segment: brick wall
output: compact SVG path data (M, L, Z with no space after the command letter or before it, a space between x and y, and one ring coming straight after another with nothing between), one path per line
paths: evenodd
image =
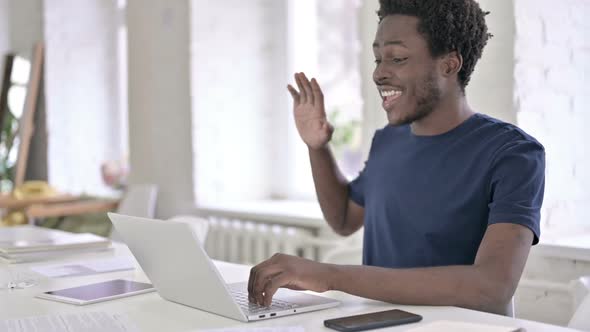
M590 25L586 19L590 14L590 0L563 0L558 2L543 0L514 0L516 30L514 44L514 98L518 125L534 136L545 146L547 163L545 199L542 214L543 241L547 241L566 233L575 232L581 227L590 228L590 214L587 207L590 200L590 150L587 145L590 135L587 130L590 123L588 92L590 84ZM516 310L518 317L563 325L567 324L574 309L572 293L569 289L570 282L580 276L588 274L589 268L588 258L578 259L565 254L557 258L542 252L545 247L541 246L533 249L523 275L523 279L516 293ZM562 243L576 245L570 240L564 239Z
M590 155L588 126L590 125L590 93L590 24L587 18L590 17L590 0L563 0L558 3L548 0L520 0L514 2L516 27L515 44L515 66L514 70L515 90L515 98L518 125L540 140L546 149L547 166L545 199L542 216L542 226L544 230L550 230L553 234L570 231L576 227L583 225L590 226L590 211L587 207L590 200Z

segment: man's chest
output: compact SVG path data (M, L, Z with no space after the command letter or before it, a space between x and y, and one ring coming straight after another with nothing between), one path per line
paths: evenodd
M367 181L365 191L366 209L383 211L392 216L421 215L432 217L449 218L466 213L487 208L489 201L489 190L488 157L484 151L475 150L469 151L460 147L432 146L423 148L407 149L394 149L379 151L368 162L366 168Z

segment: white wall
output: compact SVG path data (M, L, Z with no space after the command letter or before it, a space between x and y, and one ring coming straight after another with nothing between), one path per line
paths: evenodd
M363 136L363 140L365 156L368 156L371 142L375 130L381 128L387 124L387 120L386 115L381 106L381 98L378 92L372 77L375 66L374 63L374 56L372 46L377 29L378 22L378 18L376 13L379 8L378 1L363 0L359 15L360 40L361 54L360 62L361 70L361 87L363 99L363 121L362 126Z
M120 108L119 100L120 84L117 73L118 66L117 47L118 12L116 1L86 0L72 2L67 0L44 0L44 18L45 24L46 58L45 83L47 99L47 113L49 169L49 183L65 192L76 193L104 194L110 192L103 183L100 171L100 165L107 160L118 160L123 157L124 149L121 143L119 122L120 114L126 111Z
M34 43L43 40L43 0L8 0L10 13L10 45L11 51L30 59Z
M538 138L545 147L547 161L545 198L542 211L542 241L554 240L567 245L588 246L588 239L580 236L582 229L590 230L590 213L587 206L590 201L590 155L587 143L590 138L587 129L590 123L588 88L590 84L590 25L586 19L590 14L590 3L585 0L563 0L558 7L553 1L541 0L520 0L515 2L516 31L515 38L515 99L518 123L522 128ZM537 283L522 283L517 292L517 304L520 308L520 317L564 325L570 318L573 302L568 286L572 279L590 274L590 259L586 251L585 257L574 256L567 252L558 256L538 254L541 248L534 248L523 276L524 280L532 280ZM547 282L553 283L552 287L544 286ZM568 234L573 237L564 238Z
M192 155L190 81L190 25L189 21L190 9L188 0L169 1L151 0L129 0L127 7L128 38L129 114L130 183L152 183L159 186L160 192L158 199L157 214L163 218L191 209L194 205L193 192Z
M590 230L590 211L587 206L590 201L590 155L587 143L590 139L588 128L590 124L590 96L588 88L590 83L590 25L587 19L590 15L590 2L583 0L563 0L558 7L553 1L543 0L521 0L516 2L515 12L517 25L515 43L515 98L518 110L518 122L521 127L539 139L546 149L546 184L545 197L542 215L542 229L551 229L555 231L575 233L582 227Z
M488 41L481 58L476 65L469 84L466 89L466 95L471 107L477 112L486 114L510 123L516 123L516 114L513 99L514 77L514 34L515 30L514 13L514 0L478 0L482 10L491 12L486 16L487 30L495 36Z
M10 14L9 7L10 0L0 0L0 56L4 56L8 52L10 51ZM0 63L0 68L3 70L4 63Z

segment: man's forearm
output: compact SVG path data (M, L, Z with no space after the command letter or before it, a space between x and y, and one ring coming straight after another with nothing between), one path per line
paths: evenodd
M330 289L342 291L354 295L397 304L422 305L445 305L456 306L495 313L506 314L506 309L514 290L492 278L489 274L475 266L451 266L405 269L392 269L368 266L352 266L330 265L330 273L326 277L330 278Z
M327 146L320 149L309 149L310 160L315 187L319 203L325 218L329 224L335 231L340 233L345 225L348 196L347 181L342 175L339 170L330 148Z

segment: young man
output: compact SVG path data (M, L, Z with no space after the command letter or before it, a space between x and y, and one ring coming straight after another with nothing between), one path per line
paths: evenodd
M538 243L540 212L544 188L544 149L535 139L514 126L475 112L468 105L464 92L474 68L489 37L482 10L474 0L381 0L378 14L380 21L373 46L376 65L373 78L382 97L389 124L375 133L367 163L358 178L349 183L342 177L328 146L333 129L326 119L322 93L316 79L309 81L302 72L295 75L298 90L288 87L293 98L295 119L299 134L308 147L316 191L325 219L337 233L348 236L364 226L363 266L344 266L320 263L290 256L278 254L252 268L249 283L250 301L268 306L278 287L318 291L337 290L368 298L402 304L451 305L505 314L523 270L531 245Z

